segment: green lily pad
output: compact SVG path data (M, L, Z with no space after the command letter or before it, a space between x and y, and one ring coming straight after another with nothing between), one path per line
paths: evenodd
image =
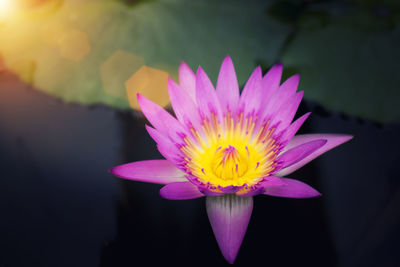
M388 6L374 6L370 3L366 8L360 8L356 6L341 6L330 4L322 4L310 12L305 12L300 19L297 32L285 51L282 60L285 66L301 72L302 76L300 86L305 92L305 97L315 101L330 109L365 118L385 123L396 122L400 121L400 111L398 107L400 102L400 76L398 72L398 60L400 56L400 25L396 9L389 2ZM311 14L328 14L329 16L315 16Z
M0 23L0 52L7 67L19 74L21 78L32 84L35 88L66 101L84 104L104 104L118 108L129 108L124 83L139 69L141 64L166 71L174 78L180 62L185 61L194 69L201 64L215 82L222 59L229 54L236 64L239 83L244 84L255 65L256 59L261 59L271 65L275 60L281 46L290 31L290 27L265 15L265 11L272 1L214 1L210 0L196 1L173 0L145 1L100 0L96 1L87 0L79 1L66 1L39 16L25 13L16 18ZM122 53L128 53L132 56L124 57ZM39 6L32 13L41 11ZM53 0L48 0L43 7Z

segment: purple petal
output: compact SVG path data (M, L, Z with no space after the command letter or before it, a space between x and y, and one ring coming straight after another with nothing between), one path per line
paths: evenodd
M188 65L184 62L183 61L180 65L179 70L179 81L180 85L187 93L190 97L191 97L192 101L196 103L196 77L194 73Z
M183 153L178 148L175 144L173 144L171 140L165 136L155 129L147 125L145 125L146 129L151 137L154 139L157 144L157 147L160 153L168 160L176 164L180 164L182 161Z
M200 117L197 109L197 105L193 101L189 95L178 85L170 78L168 80L168 91L170 98L171 104L175 114L180 122L184 124L189 126L192 124L195 128L199 129L200 123Z
M226 194L223 192L213 191L205 187L203 187L199 186L199 188L200 192L201 192L206 196L218 196Z
M244 116L249 113L253 111L258 111L260 107L262 99L262 72L261 67L257 67L253 72L244 87L239 102L239 109L244 112Z
M290 141L297 132L304 122L309 116L311 113L310 111L299 118L295 121L287 128L285 132L280 139L282 143L287 143L285 142Z
M289 126L293 119L299 106L303 96L304 93L305 92L301 91L288 98L281 106L278 110L273 117L274 119L274 123L279 122L280 120L280 122L276 131L279 132L285 129Z
M278 162L282 162L282 164L279 168L285 168L294 164L298 162L309 155L313 152L327 143L327 140L323 139L317 139L319 140L315 140L305 143L301 144L283 153L279 156L277 160Z
M300 181L288 178L281 178L285 185L266 187L264 191L264 194L272 196L282 197L295 198L309 198L321 196L321 194L316 190L310 186Z
M165 185L160 191L160 195L164 198L174 200L179 200L192 199L201 197L205 196L199 190L197 186L190 182L176 182Z
M185 133L185 131L181 124L170 114L168 112L158 105L149 100L145 97L139 94L137 94L138 103L141 109L145 116L154 127L163 134L170 137L175 140L181 140L179 133Z
M147 160L143 161L134 162L117 166L110 169L109 172L116 176L127 179L132 180L153 183L162 184L166 184L174 182L188 181L184 176L185 173L181 171L173 164L166 160Z
M266 187L280 186L285 184L280 177L270 176L266 177L264 177L262 182L259 182L254 188L248 187L250 188L244 188L237 192L236 195L239 196L254 196L263 193Z
M299 74L295 74L287 79L279 88L280 96L283 99L287 99L296 92L300 81L300 76Z
M215 236L221 251L226 260L230 263L233 263L241 246L251 215L253 207L253 201L252 197L238 197L234 195L228 194L221 196L207 196L206 201L206 207L208 216Z
M352 139L353 137L349 135L333 134L307 134L305 135L300 135L294 136L285 148L284 147L283 153L286 151L305 143L307 143L311 141L318 140L322 139L327 140L326 144L296 163L286 168L284 168L274 175L281 176L285 176L291 173L300 168L306 164L320 155L333 148Z
M200 66L197 71L196 80L196 99L200 112L203 117L208 117L211 121L210 113L217 115L221 121L221 110L220 103L215 90L209 78L202 68Z
M300 77L299 75L293 75L284 82L275 92L266 103L265 110L266 114L272 114L277 112L282 105L286 103L296 92Z
M218 97L221 104L222 111L229 110L232 115L235 111L239 98L239 90L238 83L233 63L230 57L228 55L224 60L221 66L217 82L216 92Z
M282 74L283 66L282 64L277 64L272 67L263 78L262 82L263 92L263 100L266 101L270 101L272 95L276 93L276 91L279 87Z

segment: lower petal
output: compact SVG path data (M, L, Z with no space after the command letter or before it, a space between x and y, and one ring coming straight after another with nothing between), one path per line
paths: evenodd
M227 195L217 196L207 196L206 203L207 213L215 236L221 251L226 260L232 264L235 260L246 232L253 208L253 201L252 197L238 197L234 195L228 194Z
M284 183L283 185L266 187L264 191L264 194L272 196L292 198L309 198L321 196L321 194L316 190L310 186L300 181L288 178L281 178Z
M199 198L205 196L199 191L198 187L190 182L175 182L167 185L163 187L160 191L160 195L164 198L174 200L181 200Z
M241 189L237 192L236 193L237 196L245 197L258 195L259 194L263 194L266 187L280 186L285 184L281 178L279 177L271 176L267 176L269 177L264 177L262 181L257 184L252 188L253 187L245 187Z

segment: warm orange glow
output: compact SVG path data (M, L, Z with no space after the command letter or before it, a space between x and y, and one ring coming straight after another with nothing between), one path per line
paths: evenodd
M15 8L16 8L15 4L15 0L0 0L0 22L1 22L10 16L11 13L14 12Z
M161 106L166 106L169 104L169 100L167 86L167 82L169 75L167 72L154 68L143 66L133 75L129 79L125 84L127 92L130 105L133 109L140 110L136 98L136 94L139 93L150 99Z
M119 50L111 55L100 67L101 77L103 88L106 93L112 96L127 99L127 94L124 83L128 80L131 75L144 65L144 59L141 57L125 51Z
M63 23L56 21L51 21L51 22L44 24L41 29L41 35L43 42L49 45L57 45L59 41L63 35L68 29L67 28Z

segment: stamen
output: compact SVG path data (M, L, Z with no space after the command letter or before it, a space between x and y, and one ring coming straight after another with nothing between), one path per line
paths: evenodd
M187 169L187 173L191 173L200 182L214 188L220 188L230 186L248 186L249 188L260 181L261 177L268 176L276 167L276 157L280 150L280 144L276 142L277 136L272 137L274 132L275 128L269 126L270 124L269 120L260 121L255 112L244 114L243 110L232 115L228 110L220 119L214 111L206 116L202 116L201 129L196 129L191 124L190 131L190 135L184 137L184 144L176 144L182 153L182 168Z

